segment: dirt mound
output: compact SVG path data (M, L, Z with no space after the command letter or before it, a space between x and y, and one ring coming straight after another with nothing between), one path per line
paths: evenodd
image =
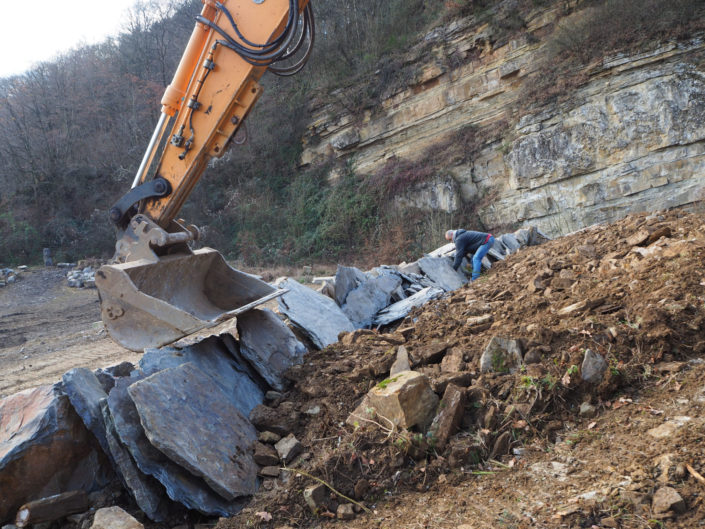
M304 447L303 454L275 478L266 478L252 504L235 518L220 521L220 529L240 527L312 527L334 517L337 505L352 503L358 518L345 522L348 527L383 527L394 524L410 527L652 527L693 527L705 519L701 502L703 486L694 475L705 470L701 419L695 419L705 398L705 369L699 359L705 352L705 217L679 212L631 216L615 224L596 226L537 247L527 248L495 266L480 280L412 312L397 328L352 333L325 350L309 354L305 364L289 372L293 389L269 402L273 422L286 423ZM346 420L369 390L386 378L400 344L410 353L413 369L427 375L440 398L449 383L461 387L466 399L461 426L441 450L424 431L398 430L379 418ZM519 340L526 364L516 372L480 373L480 357L493 336ZM582 363L588 349L605 358L608 368L598 385L582 380ZM303 489L322 481L329 487L316 514L305 503ZM683 501L664 506L659 502L672 491ZM651 428L664 427L665 435L650 434ZM668 462L655 463L653 458L669 455ZM658 405L668 391L668 404Z

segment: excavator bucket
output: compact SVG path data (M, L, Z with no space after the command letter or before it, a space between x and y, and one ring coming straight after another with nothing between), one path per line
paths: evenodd
M284 293L259 279L229 266L220 253L209 247L186 254L182 253L162 256L156 262L146 259L140 259L122 264L105 265L96 272L96 284L100 294L102 319L112 338L126 348L136 351L168 344L192 333L215 325L255 307Z

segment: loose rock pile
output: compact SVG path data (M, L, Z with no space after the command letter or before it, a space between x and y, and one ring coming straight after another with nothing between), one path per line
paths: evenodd
M316 279L324 284L321 296L291 279L283 278L276 281L277 287L288 289L288 293L279 298L279 311L320 349L336 342L340 333L362 328L387 326L407 316L411 310L461 287L468 282L468 277L461 271L469 265L464 258L460 271L451 268L456 245L450 243L411 263L405 263L395 266L381 266L366 272L353 267L338 266L335 277ZM483 268L487 270L521 248L540 245L549 239L534 227L498 236L493 247L483 261Z
M492 262L491 280L481 279L408 311L395 326L360 327L363 315L373 321L380 313L358 308L379 306L368 283L385 292L409 295L413 285L394 267L380 267L371 274L340 266L332 294L343 302L315 293L315 309L306 309L311 290L282 279L281 283L293 289L282 298L282 312L321 350L308 352L273 312L255 311L238 320L236 330L182 349L165 348L146 352L140 364L96 372L77 370L68 373L60 386L39 391L32 406L16 395L0 402L0 418L18 416L17 424L39 426L45 416L65 417L71 424L55 426L54 432L80 431L80 423L98 440L81 448L70 463L51 469L52 484L82 481L86 491L101 487L77 471L91 464L87 477L116 473L132 499L153 520L184 509L210 516L237 513L255 490L252 475L262 478L261 490L243 511L221 522L220 529L241 527L271 520L274 527L303 524L317 516L350 520L391 491L424 490L436 483L463 480L492 460L520 459L532 437L556 443L567 420L592 419L613 405L615 390L644 377L647 365L656 370L705 353L705 276L700 265L705 255L705 222L702 217L671 214L633 216L611 226L599 226L525 250L510 259ZM648 497L648 508L660 516L682 516L679 498L666 490ZM67 451L66 434L45 436L38 427L33 432L17 431L12 438L47 443L64 442L59 449ZM23 458L21 449L12 449L0 461L0 481ZM3 503L2 520L11 515L26 497ZM316 317L338 323L321 326L309 323ZM682 492L675 481L663 484ZM276 346L267 340L278 335Z
M9 268L0 268L0 287L4 287L17 281L19 277L19 272Z
M68 287L79 288L95 288L95 270L89 266L82 269L76 270L70 270L67 274Z

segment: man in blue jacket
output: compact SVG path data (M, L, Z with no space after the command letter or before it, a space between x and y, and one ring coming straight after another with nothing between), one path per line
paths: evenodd
M456 251L453 267L456 271L461 264L463 258L467 255L472 255L472 280L479 278L481 271L481 266L482 260L496 241L491 234L487 233L459 229L457 230L448 230L445 235L446 239L455 243Z

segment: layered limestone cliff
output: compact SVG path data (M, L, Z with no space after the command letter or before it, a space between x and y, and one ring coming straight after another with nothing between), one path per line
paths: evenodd
M697 37L687 42L667 43L642 54L608 57L583 72L588 78L567 101L520 112L522 88L533 76L547 45L541 35L549 32L559 13L538 11L530 21L526 38L498 43L487 26L478 28L470 18L431 32L406 58L402 68L408 81L400 86L385 86L381 103L361 112L350 111L345 99L350 92L342 90L315 107L301 162L305 165L332 157L348 161L359 174L377 173L390 159L419 160L469 126L481 131L487 139L471 157L457 157L434 169L437 177L399 198L399 202L429 209L456 210L463 202L476 204L481 221L487 229L530 224L556 236L591 224L618 219L628 213L680 206L698 206L705 194L705 40Z

